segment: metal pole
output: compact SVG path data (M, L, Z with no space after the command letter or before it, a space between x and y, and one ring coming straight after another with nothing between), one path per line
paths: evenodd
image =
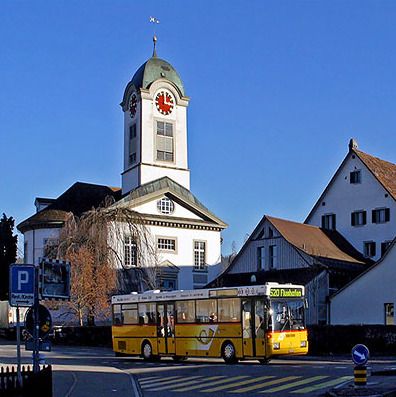
M34 328L33 337L34 341L33 354L33 372L37 374L40 370L39 363L39 305L38 286L39 282L38 278L39 274L39 269L36 265L35 270L34 303L33 308Z
M17 305L16 308L16 319L17 323L16 327L17 339L17 373L18 383L20 387L22 385L21 364L21 352L20 323L20 316L19 305Z

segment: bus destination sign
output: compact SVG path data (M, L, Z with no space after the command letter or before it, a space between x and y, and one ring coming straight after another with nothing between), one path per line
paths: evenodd
M273 298L294 298L303 297L303 293L301 288L297 288L293 287L290 288L286 287L271 287L270 292L270 297Z

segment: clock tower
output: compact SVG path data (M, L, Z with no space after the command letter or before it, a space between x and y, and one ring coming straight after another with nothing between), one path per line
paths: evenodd
M187 153L187 108L190 100L185 94L183 84L177 72L171 64L157 57L156 50L157 37L153 36L154 46L153 56L138 69L126 87L121 105L124 115L124 170L122 174L122 194L125 194L145 183L167 176L189 190L190 186L190 172L188 168Z

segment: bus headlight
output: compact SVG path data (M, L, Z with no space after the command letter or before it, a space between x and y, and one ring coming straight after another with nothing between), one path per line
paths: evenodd
M275 350L279 350L280 348L280 343L278 342L273 344L273 349Z
M300 343L300 347L306 347L307 345L307 341L301 341Z

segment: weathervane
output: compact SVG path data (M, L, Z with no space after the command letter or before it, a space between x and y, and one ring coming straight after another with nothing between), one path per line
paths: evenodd
M156 48L157 38L155 31L155 27L154 29L153 40L154 45L153 50L153 57L155 57L157 56L156 52ZM150 16L149 21L149 22L154 24L156 25L160 23L160 21L155 17Z

